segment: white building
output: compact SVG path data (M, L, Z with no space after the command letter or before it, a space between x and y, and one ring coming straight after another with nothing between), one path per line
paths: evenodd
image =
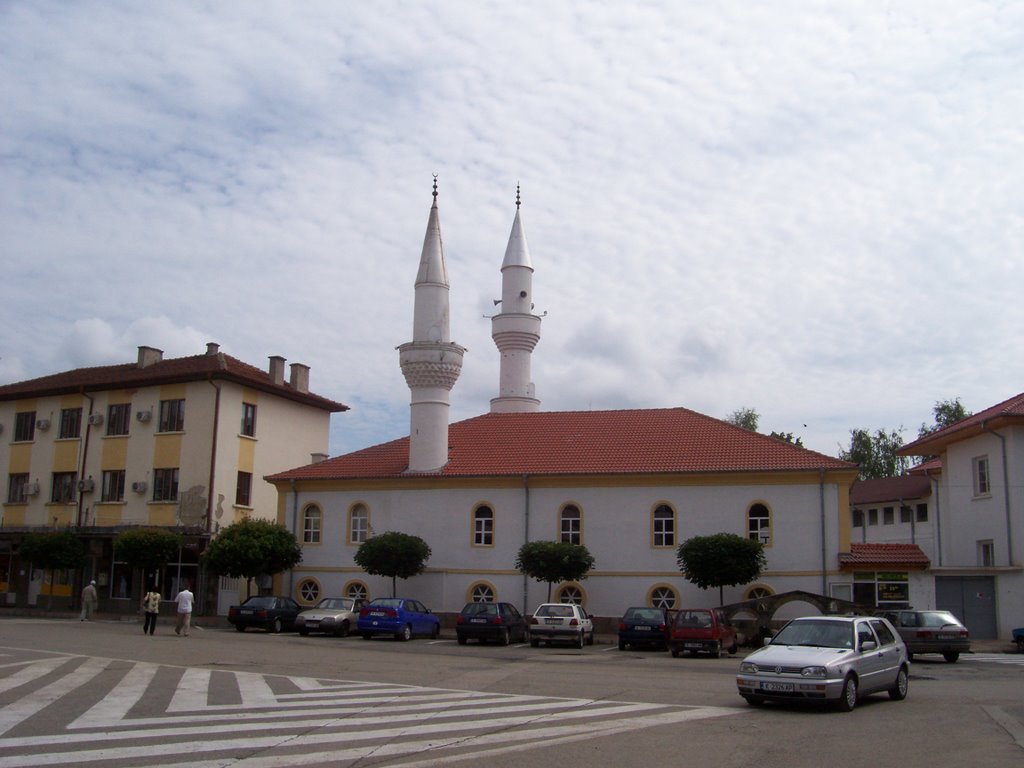
M854 591L853 573L840 562L840 553L849 553L851 527L848 490L856 475L856 466L682 408L645 410L542 412L530 375L530 357L541 335L532 300L533 269L518 207L502 266L501 312L493 319L492 332L501 357L500 381L490 414L447 425L448 398L465 350L451 342L447 329L449 280L444 260L435 187L415 288L413 341L399 347L401 366L411 390L411 436L267 477L279 490L279 520L295 531L304 548L302 564L275 585L307 604L324 595L388 596L391 580L367 575L352 560L359 545L373 534L396 530L422 537L433 550L425 573L399 585L399 590L441 612L457 612L467 600L506 599L528 611L547 598L547 585L529 581L513 567L519 547L532 540L567 540L587 546L597 563L585 581L556 585L553 599L582 601L596 616L618 616L626 606L640 604L717 605L718 592L703 592L684 579L676 563L676 547L690 536L729 532L760 539L767 547L767 569L758 583L725 590L726 603L757 595L798 589L850 598Z

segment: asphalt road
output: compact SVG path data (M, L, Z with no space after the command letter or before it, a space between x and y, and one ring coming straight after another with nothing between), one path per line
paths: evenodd
M896 703L883 694L867 698L851 713L781 706L749 707L736 694L734 680L739 658L678 658L656 651L621 651L607 643L584 648L458 645L452 639L397 641L195 629L189 638L176 637L166 621L151 638L133 623L14 618L0 620L0 767L46 765L276 768L297 765L380 766L486 765L491 766L746 766L791 768L909 766L940 768L1024 766L1024 654L972 654L953 665L919 656L913 666L909 697Z

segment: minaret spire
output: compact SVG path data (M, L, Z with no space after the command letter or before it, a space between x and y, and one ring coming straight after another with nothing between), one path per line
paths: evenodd
M533 314L532 281L533 270L520 212L521 200L520 187L517 182L516 195L516 212L501 268L502 284L501 312L492 317L492 337L500 353L499 396L491 400L491 412L530 412L539 410L540 402L535 396L535 388L531 378L531 355L540 337L541 317Z
M415 286L413 341L399 346L401 369L411 391L409 472L431 472L440 470L448 461L448 427L449 393L460 375L465 349L451 341L449 323L449 281L445 262L439 221L437 179L435 173L432 193L433 201L429 214Z

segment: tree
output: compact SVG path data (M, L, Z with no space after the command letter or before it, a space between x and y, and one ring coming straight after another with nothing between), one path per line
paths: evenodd
M31 562L34 567L38 567L50 573L50 586L48 601L48 609L52 609L53 571L82 567L85 561L84 547L77 537L68 531L52 532L27 534L21 542L18 553L20 559Z
M206 567L214 573L235 578L245 578L247 598L251 593L251 580L262 574L272 575L294 567L302 560L301 547L293 534L284 526L270 521L245 518L224 528L210 543L203 557Z
M802 438L794 436L793 432L780 432L772 431L769 436L794 445L797 447L803 447Z
M766 563L763 545L759 541L728 533L719 533L714 535L693 537L680 544L677 550L677 563L685 578L702 589L717 586L720 591L719 603L723 603L723 587L746 584L758 578Z
M546 582L548 586L548 601L550 601L552 584L564 581L578 581L584 579L595 564L595 560L585 546L568 542L534 541L521 545L514 565L519 571L539 582Z
M396 596L396 578L407 579L422 573L431 555L431 549L423 539L417 536L398 532L389 531L368 539L361 544L353 559L367 574L392 577L392 597Z
M739 427L746 429L757 433L760 416L754 408L743 407L738 409L725 418L725 421Z
M961 402L959 397L950 400L936 401L932 410L935 424L928 426L922 423L919 429L918 437L922 438L931 433L947 427L972 415Z
M182 545L182 537L169 531L150 528L138 528L125 531L119 534L114 541L114 548L116 559L125 562L130 568L151 571L157 570L176 557Z
M903 427L889 432L883 429L877 430L873 435L864 429L852 429L849 450L840 449L839 458L859 465L860 479L874 479L904 475L910 463L907 457L899 456L896 452L903 446L902 433Z

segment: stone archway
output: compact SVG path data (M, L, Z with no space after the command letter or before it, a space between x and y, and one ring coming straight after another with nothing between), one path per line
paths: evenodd
M760 638L766 637L771 634L772 619L781 607L791 602L802 602L812 605L822 614L850 614L865 615L865 611L854 603L840 599L799 590L795 590L778 594L763 596L723 606L722 609L730 620L742 613L751 614L756 618L751 622L743 622L753 624L745 633L748 644L752 640L758 643Z

